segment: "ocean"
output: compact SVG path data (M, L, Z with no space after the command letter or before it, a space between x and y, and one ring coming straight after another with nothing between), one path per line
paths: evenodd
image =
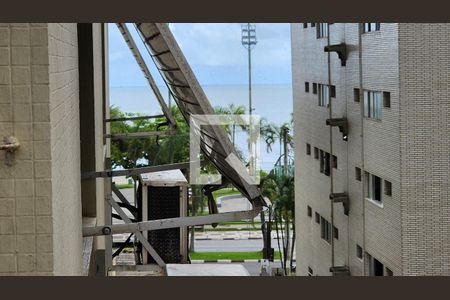
M266 118L270 122L279 125L290 121L293 109L292 88L290 84L284 85L252 85L252 104L254 109L253 114L258 115L262 118ZM154 95L150 88L146 86L138 87L110 87L110 104L118 107L125 112L138 112L142 114L159 114L161 111ZM220 106L225 107L232 103L248 107L248 85L210 85L202 87L213 107ZM279 142L272 146L272 151L267 153L264 141L261 141L260 158L260 163L261 169L267 171L271 170L280 154ZM236 146L246 154L246 137L244 132L238 132L236 135ZM168 92L166 87L160 87L160 90L166 100Z

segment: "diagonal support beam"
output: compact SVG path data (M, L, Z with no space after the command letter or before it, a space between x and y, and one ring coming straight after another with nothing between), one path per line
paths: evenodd
M189 169L191 163L187 162L182 163L177 163L160 165L128 169L124 170L107 170L103 171L85 172L80 175L82 179L102 177L111 177L124 176L139 175L137 174L156 172L169 170L180 169ZM205 164L205 161L201 161L201 163Z
M159 103L164 114L168 120L170 124L174 127L176 126L176 122L169 108L166 104L150 72L133 39L125 23L116 23L118 28L125 40L128 46L136 60L149 84L155 95Z
M165 267L165 263L156 251L150 244L140 231L134 231L135 235L142 244L143 246L150 254L155 260L160 267ZM131 220L128 217L125 213L119 206L112 198L108 198L108 202L120 216L124 222L128 224L132 224Z
M137 223L123 224L118 224L106 226L84 227L83 230L83 236L95 236L136 232L147 231L171 228L184 227L209 224L249 219L253 219L261 211L261 207L254 208L256 209L245 211L239 211L201 216L197 216L173 218L145 221Z
M167 136L175 134L175 131L171 130L168 130L164 131L159 131L139 132L124 133L110 134L105 134L104 137L106 138L110 138L113 140L125 139L130 138L144 138L158 136Z
M131 204L126 198L120 191L116 186L115 184L112 184L112 190L114 194L118 197L121 202L129 206L136 207L132 205ZM130 212L136 220L138 217L136 212L130 210Z

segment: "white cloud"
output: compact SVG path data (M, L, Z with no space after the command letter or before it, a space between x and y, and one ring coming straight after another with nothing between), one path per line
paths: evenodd
M193 64L208 66L238 66L247 64L246 50L241 44L241 24L237 23L220 24L216 23L207 24L205 23L191 23L187 24L175 23L171 23L170 26L179 44L189 61ZM252 53L254 58L254 63L263 66L275 66L281 64L285 64L290 62L290 36L288 24L261 24L257 23L256 28L258 43Z

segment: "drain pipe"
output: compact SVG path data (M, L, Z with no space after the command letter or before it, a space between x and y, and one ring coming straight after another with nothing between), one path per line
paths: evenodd
M362 249L363 253L362 257L363 263L363 276L367 275L366 274L366 257L365 253L366 245L366 233L365 226L366 228L365 211L365 176L364 153L364 93L363 88L362 49L362 38L363 24L359 22L358 27L358 43L359 75L359 89L360 111L360 126L361 130L360 134L361 142L361 188L362 192L361 196L362 204L362 220L363 222L362 227L363 240Z
M331 223L331 267L335 267L335 260L334 237L334 202L330 200L330 207L331 211L330 215ZM330 154L329 158L330 180L330 194L333 194L334 190L333 181L333 167L331 162L333 155L333 132L332 134L333 127L329 125L329 132L330 132L329 136L330 148L329 147ZM328 77L328 95L329 115L329 119L332 119L332 113L331 88L331 53L327 52ZM327 46L330 46L330 25L331 24L327 23L327 29L328 33L327 38Z

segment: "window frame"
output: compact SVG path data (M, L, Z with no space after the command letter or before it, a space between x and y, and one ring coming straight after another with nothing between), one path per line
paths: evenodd
M355 169L355 179L358 181L362 181L362 172L361 168L360 168L356 166Z
M331 90L329 85L319 83L318 86L318 106L323 107L329 107L330 94Z
M331 158L331 164L334 169L338 169L338 159L336 155L332 155Z
M331 244L332 234L333 236L332 231L333 229L330 222L321 216L320 225L321 223L321 238L327 242L327 243Z
M379 31L381 30L381 23L363 23L363 33L367 33Z
M385 276L385 265L380 261L371 255L367 253L368 259L368 270L369 276ZM375 267L376 263L377 261L380 266L381 264L381 268L382 274L380 275L378 275L375 273L376 269Z
M360 245L356 244L356 255L357 259L361 260L362 262L363 258L363 254L364 255L362 247Z
M369 119L378 120L382 120L383 94L381 91L364 90L363 96L364 106L364 117Z
M316 34L317 39L324 38L328 37L329 33L328 27L328 23L317 23L316 29L317 27Z
M382 207L383 205L383 179L380 177L370 173L366 171L365 174L365 187L366 193L365 197L372 202ZM379 183L379 190L377 193L377 180ZM379 196L379 199L376 199L377 196Z
M392 197L392 182L391 182L387 180L383 180L384 182L383 181L384 186L383 187L384 193L383 193L385 196Z
M391 108L391 97L390 92L384 91L382 92L383 108Z
M320 173L322 173L327 176L330 176L331 170L331 155L327 152L320 149L319 153L320 169Z
M354 102L359 103L360 103L361 100L359 99L361 98L360 95L360 90L361 89L357 88L352 89L354 90Z

